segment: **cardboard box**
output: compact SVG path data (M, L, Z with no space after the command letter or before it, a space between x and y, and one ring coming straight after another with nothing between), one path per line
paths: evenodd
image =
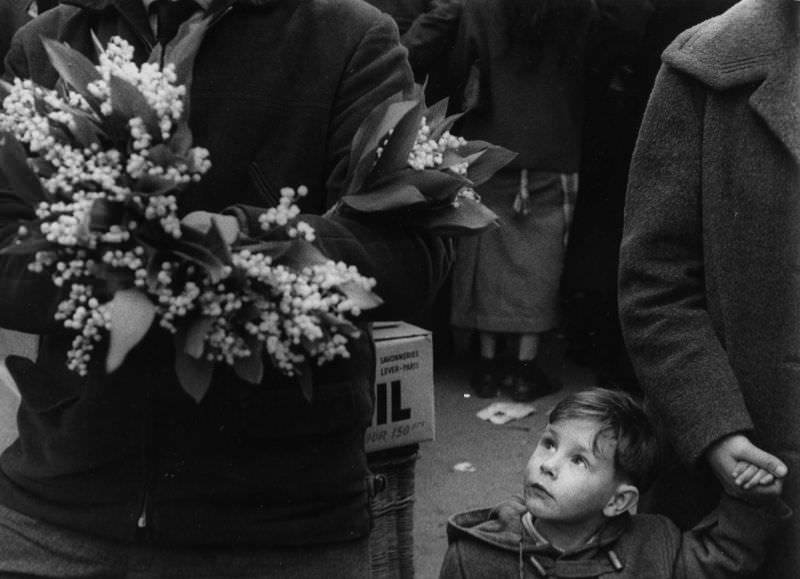
M19 392L13 379L4 364L5 357L14 354L36 359L38 340L36 336L0 328L0 453L17 438L17 428L16 415L20 400Z
M433 352L431 332L404 322L381 322L374 325L374 336L376 347L376 382L373 387L375 402L372 424L366 432L366 451L370 452L407 445L426 440L433 440L435 435L433 376ZM16 411L19 404L19 394L13 380L1 360L12 353L35 358L36 350L35 337L0 329L0 452L16 438Z
M435 436L433 374L433 348L431 332L404 322L383 322L374 324L373 333L376 349L376 375L374 387L375 407L371 426L367 429L365 442L367 452L407 445L426 440L433 440Z

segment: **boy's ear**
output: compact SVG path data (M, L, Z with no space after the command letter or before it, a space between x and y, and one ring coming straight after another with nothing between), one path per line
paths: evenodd
M611 518L622 514L628 512L635 514L639 499L639 491L636 486L626 483L621 483L617 488L615 492L603 509L603 514L607 517Z

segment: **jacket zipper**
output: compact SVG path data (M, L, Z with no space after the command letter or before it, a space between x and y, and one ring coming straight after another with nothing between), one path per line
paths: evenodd
M149 488L150 487L146 486L139 517L137 521L137 528L143 530L147 528L147 513L149 494Z
M152 474L154 470L153 465L154 459L153 455L154 447L152 443L154 425L151 411L149 419L145 420L142 426L142 441L143 477L143 491L138 512L139 513L136 523L136 532L138 538L146 541L149 537L151 531L148 527L149 520L148 513L150 506L151 489L153 482ZM149 391L146 396L152 401L151 393Z
M151 452L152 451L149 439L148 425L145 425L143 433L143 455L145 463L144 491L138 517L136 523L137 532L141 534L148 532L148 513L150 506L150 492L152 471L151 462L152 459ZM152 52L154 46L144 34L120 12L120 17L127 21L137 38L147 48L148 52ZM209 29L216 24L232 9L232 5L228 5L225 9L214 15L208 27ZM162 68L163 66L163 49L162 51Z

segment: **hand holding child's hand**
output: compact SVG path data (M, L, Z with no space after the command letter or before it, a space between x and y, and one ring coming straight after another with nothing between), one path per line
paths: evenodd
M773 455L764 451L752 444L744 434L733 434L722 439L713 445L707 453L707 460L727 493L742 500L761 502L779 495L782 489L782 478L786 476L788 469L782 461Z
M746 461L737 462L731 475L734 479L734 483L740 488L746 491L751 489L757 485L769 486L776 480L774 475L766 470Z
M735 485L740 488L743 493L738 497L748 502L761 503L768 502L780 496L782 491L783 483L783 479L775 476L771 473L750 463L743 461L739 461L736 465L732 474Z

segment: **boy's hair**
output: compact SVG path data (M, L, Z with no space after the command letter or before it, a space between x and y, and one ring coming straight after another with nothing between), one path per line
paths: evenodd
M600 426L593 442L593 451L597 452L598 439L603 435L611 437L616 443L614 463L616 471L643 492L647 489L655 478L658 461L658 443L655 430L643 407L627 393L599 388L593 388L567 395L551 411L548 418L550 425L568 419L584 419L596 421Z

